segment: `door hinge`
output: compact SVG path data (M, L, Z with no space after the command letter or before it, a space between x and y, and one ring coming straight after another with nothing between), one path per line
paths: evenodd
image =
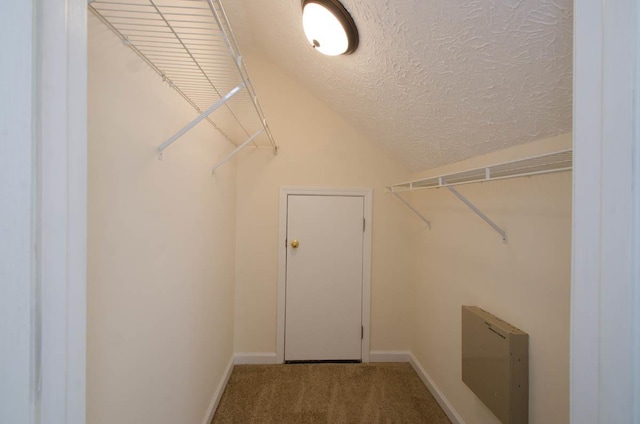
M363 216L363 232L365 232L366 224L366 220Z
M365 327L361 326L361 341L364 337L364 328Z

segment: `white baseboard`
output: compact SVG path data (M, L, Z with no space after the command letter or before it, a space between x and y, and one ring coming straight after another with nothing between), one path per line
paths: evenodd
M220 401L232 372L235 360L235 357L232 355L225 369L221 379L214 393L213 397L202 424L210 424Z
M437 386L432 379L427 373L415 356L411 353L409 353L409 362L420 378L427 387L453 424L465 424L464 420L460 416Z
M410 362L410 351L370 351L369 358L369 362Z
M245 365L250 364L250 365L263 364L277 364L276 353L266 352L260 352L256 353L235 353L235 364L241 364Z

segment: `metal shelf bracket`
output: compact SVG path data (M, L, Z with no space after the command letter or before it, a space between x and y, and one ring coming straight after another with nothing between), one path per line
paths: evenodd
M474 205L465 197L457 191L454 187L450 186L445 187L452 193L468 207L481 218L497 232L502 236L502 240L507 244L507 236L506 232L495 223Z
M250 143L257 137L265 131L264 128L259 130L250 137L244 142L235 149L226 157L217 164L212 167L212 174L215 173L216 169L228 161L232 158L243 148Z
M391 195L392 194L401 202L408 208L423 221L428 225L429 229L431 229L431 222L427 219L418 211L407 201L398 194L398 193L390 191Z
M209 108L175 134L162 144L158 149L159 159L162 160L162 154L165 149L200 122L205 119L217 109L223 105L242 89L246 84L242 82Z

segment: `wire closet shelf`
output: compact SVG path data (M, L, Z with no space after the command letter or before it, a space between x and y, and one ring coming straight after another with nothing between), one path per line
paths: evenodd
M572 150L568 149L552 153L530 157L522 159L469 170L405 182L387 186L387 192L402 192L453 186L457 185L512 178L568 171L572 170Z
M88 6L90 11L108 27L172 88L197 111L199 116L160 145L158 149L160 159L164 150L199 122L206 120L227 140L237 147L231 154L214 166L214 170L232 157L243 147L249 144L259 147L270 147L276 154L278 149L259 103L223 6L219 0L90 0Z
M386 191L395 197L431 228L431 222L417 209L408 202L400 193L437 188L446 188L502 237L503 242L507 242L507 232L497 224L457 190L455 186L465 184L498 180L512 178L547 174L572 170L572 149L562 150L562 151L525 158L484 167L410 181L387 186Z

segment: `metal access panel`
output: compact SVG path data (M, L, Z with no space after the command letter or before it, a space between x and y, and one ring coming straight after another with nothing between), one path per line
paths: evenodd
M472 306L462 306L462 380L496 416L503 424L528 424L528 403L529 393L528 370L528 334L478 307Z

